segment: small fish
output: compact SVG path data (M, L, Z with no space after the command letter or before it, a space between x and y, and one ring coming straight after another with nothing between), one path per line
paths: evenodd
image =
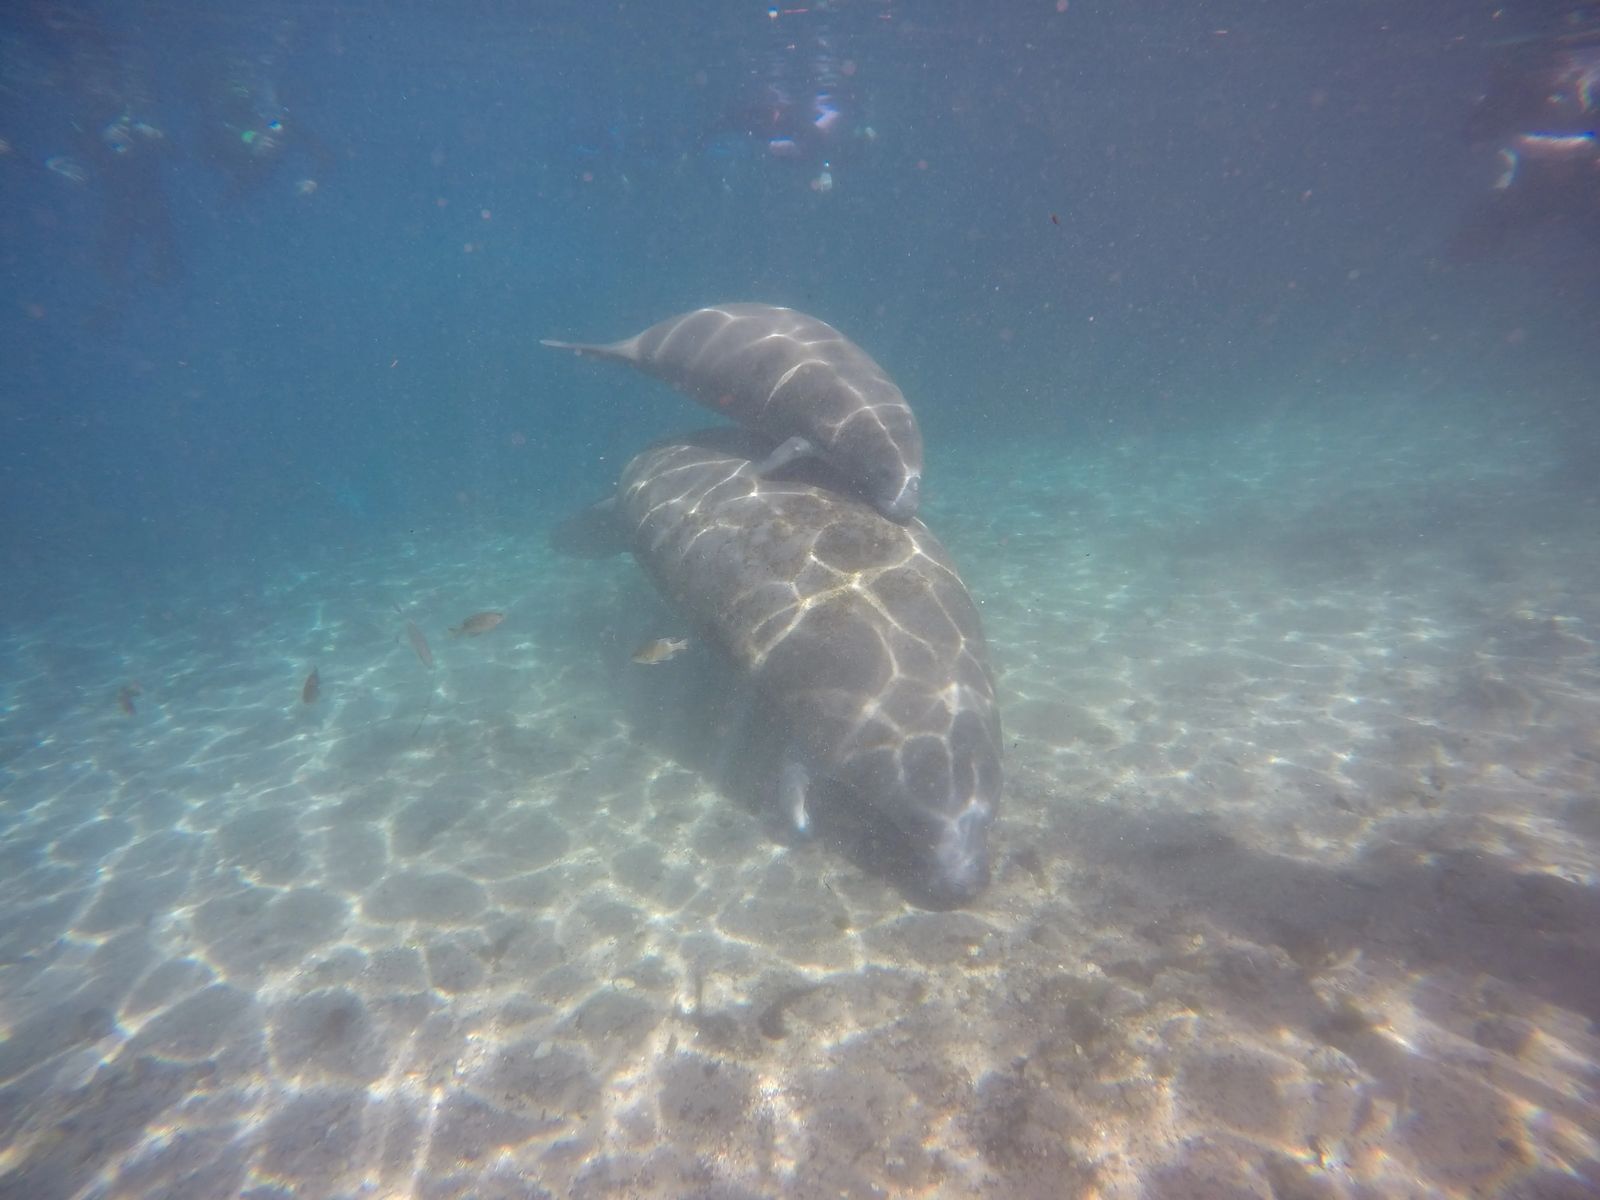
M428 643L421 629L409 619L406 623L406 633L415 652L424 666L430 669L434 668L434 660Z
M642 665L655 665L669 660L687 648L689 643L687 638L678 639L660 638L647 643L635 650L631 657L634 663Z
M309 705L316 702L320 694L320 680L318 668L314 667L306 679L302 689L301 698L303 703Z
M452 636L477 636L492 630L504 620L505 613L496 611L485 611L469 616L458 626L452 627L449 631Z
M136 679L119 689L117 697L119 707L126 716L133 716L136 712L135 698L142 694L142 688Z

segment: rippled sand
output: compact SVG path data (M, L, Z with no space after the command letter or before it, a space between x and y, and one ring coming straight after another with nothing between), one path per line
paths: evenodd
M869 871L820 845L780 846L749 808L703 782L726 716L703 703L709 666L695 649L653 668L628 661L642 641L684 633L628 563L554 560L540 528L388 542L313 572L267 563L12 623L0 653L0 1197L640 1196L1583 1197L1600 1183L1600 515L1560 439L1484 415L1443 425L1383 403L1320 425L1290 417L1201 439L1141 434L1067 454L995 445L932 455L928 514L982 605L1000 680L1009 769L993 888L967 912L918 912ZM485 607L508 614L491 634L452 642L444 628ZM426 671L405 639L405 617L428 632L438 663ZM299 686L315 663L323 697L303 706ZM143 688L127 716L116 694L132 678Z

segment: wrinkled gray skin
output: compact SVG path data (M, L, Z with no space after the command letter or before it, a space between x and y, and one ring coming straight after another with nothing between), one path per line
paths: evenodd
M813 452L847 480L849 487L892 520L904 522L916 517L924 454L919 428L904 395L868 354L826 323L791 309L755 303L736 303L704 308L666 320L631 338L608 345L544 341L545 345L624 363L672 385L706 407L781 443L759 467L766 474L799 455Z
M1002 778L999 718L978 611L944 549L921 522L893 523L859 501L813 482L786 482L758 475L753 463L770 450L771 441L727 428L658 444L637 456L624 470L609 516L663 594L743 672L785 743L779 796L795 825L805 829L807 791L818 780L837 785L902 840L894 853L913 862L919 889L935 905L958 905L977 895L989 882L988 832L997 810ZM787 472L814 479L816 468Z

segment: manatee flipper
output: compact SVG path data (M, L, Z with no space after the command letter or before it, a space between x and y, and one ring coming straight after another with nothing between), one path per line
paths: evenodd
M592 343L570 342L551 339L542 339L540 344L546 347L570 351L581 357L621 362L630 365L636 365L638 360L637 337L613 343Z
M765 477L798 458L817 454L816 446L808 439L797 435L787 439L770 452L765 458L753 464L753 469L758 476Z
M806 809L807 795L810 783L810 774L803 764L791 754L785 754L780 766L777 785L779 810L788 816L794 830L802 834L809 832L810 819Z

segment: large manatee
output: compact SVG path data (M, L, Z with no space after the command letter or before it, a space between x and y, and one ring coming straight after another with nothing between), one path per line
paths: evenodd
M998 711L978 611L944 549L920 521L898 524L818 479L825 467L798 463L776 478L754 468L773 442L736 429L721 429L659 443L632 459L600 517L625 542L667 599L745 675L782 748L776 773L780 803L798 828L808 826L808 799L818 785L860 807L895 844L887 858L910 863L909 881L925 904L960 904L976 895L989 881L988 836L1001 791L1001 747Z
M582 355L622 362L672 385L703 405L780 442L758 467L767 474L798 455L813 453L828 462L854 491L894 521L906 521L917 515L924 451L918 425L902 392L868 354L827 323L789 308L753 303L733 303L699 309L659 323L626 340L604 345L546 340L544 345L573 350Z

